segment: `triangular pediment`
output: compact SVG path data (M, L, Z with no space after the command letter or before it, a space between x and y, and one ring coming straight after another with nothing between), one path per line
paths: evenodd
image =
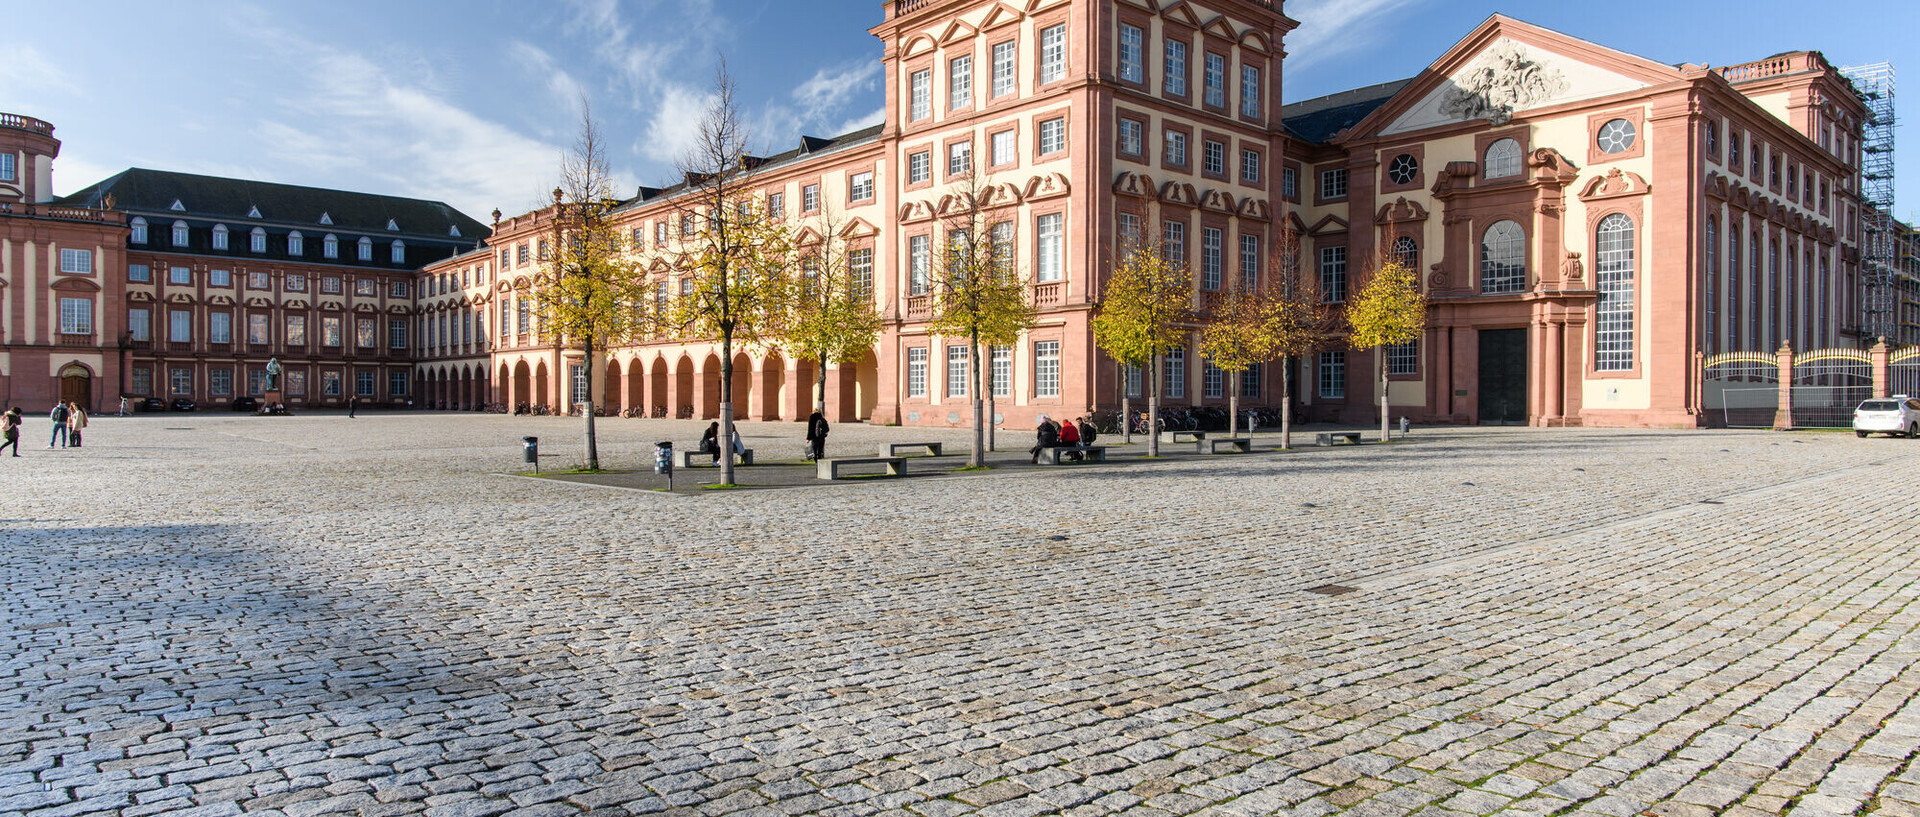
M1400 90L1393 99L1355 125L1351 132L1357 136L1389 136L1484 119L1500 125L1531 110L1625 93L1680 78L1679 69L1500 15L1493 15Z
M1203 33L1210 34L1221 37L1231 42L1238 41L1240 35L1228 21L1226 15L1218 15L1209 20L1202 28Z
M1023 12L1004 3L995 5L981 22L980 29L984 30L1003 25L1019 22L1024 16Z
M969 39L976 35L976 30L962 21L955 20L947 27L939 38L939 44L946 45Z
M796 233L793 240L795 246L808 247L820 244L824 238L818 231L811 227L805 227ZM664 268L663 263L659 268Z
M1167 22L1180 24L1197 29L1201 27L1203 23L1187 0L1181 0L1161 10L1161 15Z
M854 238L869 237L879 234L877 228L868 221L855 217L844 228L839 231L839 236L843 238Z

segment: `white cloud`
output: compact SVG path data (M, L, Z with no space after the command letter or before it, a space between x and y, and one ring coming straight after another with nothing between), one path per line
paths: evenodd
M838 66L823 68L793 90L792 97L800 106L800 115L805 121L812 122L838 114L851 98L872 88L881 75L883 66L878 60L863 59Z
M884 106L863 115L845 121L834 130L834 136L878 124L884 121L886 111Z
M527 70L545 78L544 82L550 98L560 101L568 108L573 108L586 95L583 86L561 67L555 59L544 50L523 41L516 40L509 45L509 54Z
M87 97L82 88L64 71L30 44L14 43L9 46L9 54L0 61L0 88L6 88L9 94L20 94L23 90L49 97L56 95ZM40 103L30 98L23 100L9 100L10 105L25 103L27 107L35 107ZM31 116L31 111L21 110L16 112Z
M645 136L636 147L642 156L657 161L672 164L686 158L697 140L700 124L711 99L709 95L685 86L672 86L665 89L653 116L647 125Z
M1387 39L1392 33L1389 28L1393 12L1425 0L1295 0L1288 4L1287 13L1302 24L1286 38L1286 68L1291 71L1313 65L1343 53L1369 47Z

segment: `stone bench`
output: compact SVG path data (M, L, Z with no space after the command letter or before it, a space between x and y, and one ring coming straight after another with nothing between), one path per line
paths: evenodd
M1321 432L1316 434L1316 446L1333 446L1335 438L1344 438L1348 444L1360 444L1361 433L1356 431L1342 431L1340 432Z
M1211 453L1218 454L1223 453L1223 448L1229 453L1251 453L1251 438L1219 438L1208 441L1211 448Z
M1207 431L1167 431L1162 433L1163 441L1174 443L1191 442L1199 443L1207 438Z
M929 456L937 457L942 455L943 443L939 442L898 442L894 443L882 443L880 447L880 457L895 457L900 456L902 451L907 449L924 448Z
M1072 447L1052 447L1040 449L1038 460L1039 464L1054 465L1059 465L1063 462L1061 458L1062 454L1078 453L1082 455L1082 462L1105 462L1106 446L1095 445L1082 448Z
M829 458L816 461L816 475L817 479L835 480L840 479L842 469L851 466L885 465L885 476L892 477L904 476L904 458L887 456L864 458Z
M679 454L679 467L684 468L707 467L717 467L719 460L712 454L702 452L696 449L680 449ZM753 465L754 457L754 449L747 448L738 456L739 464L749 466ZM696 462L697 457L700 461Z

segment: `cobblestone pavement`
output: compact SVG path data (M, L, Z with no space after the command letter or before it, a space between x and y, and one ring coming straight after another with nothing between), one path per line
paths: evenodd
M263 418L198 415L96 420L85 448L0 460L0 560L7 625L0 634L0 814L289 814L967 814L1920 814L1920 603L1915 551L1920 441L1754 432L1418 429L1414 444L760 491L676 496L516 479L519 434L538 433L556 451L576 428L566 419L441 415ZM654 439L696 437L698 424L614 419L601 425L610 457L638 466ZM844 426L835 444L926 438L929 432ZM748 425L748 444L797 445L797 425Z

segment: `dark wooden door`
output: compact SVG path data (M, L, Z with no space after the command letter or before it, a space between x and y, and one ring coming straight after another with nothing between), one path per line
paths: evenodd
M1524 424L1527 420L1527 329L1504 329L1500 330L1483 330L1479 332L1478 385L1479 423L1485 425L1507 425Z

